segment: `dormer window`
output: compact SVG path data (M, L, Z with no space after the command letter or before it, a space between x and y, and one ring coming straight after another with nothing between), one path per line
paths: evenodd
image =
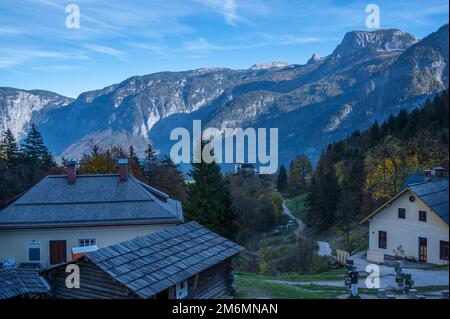
M401 219L405 219L406 215L406 209L404 208L399 208L398 211L398 218Z

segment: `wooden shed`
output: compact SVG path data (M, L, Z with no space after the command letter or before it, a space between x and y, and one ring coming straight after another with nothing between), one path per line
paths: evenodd
M0 299L8 299L25 297L30 298L46 298L49 292L50 288L44 279L40 277L36 269L14 268L4 268L0 267Z
M185 299L228 298L233 297L233 278L231 262L231 258L245 248L240 246L194 222L191 222L139 237L89 253L74 262L80 269L80 288L67 288L66 283L67 274L65 264L46 269L41 272L52 288L52 294L53 298L70 299L129 299L138 298Z

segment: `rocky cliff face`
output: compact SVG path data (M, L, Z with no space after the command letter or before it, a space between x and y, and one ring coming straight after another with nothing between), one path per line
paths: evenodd
M259 64L245 70L234 70L222 68L202 69L183 72L166 72L134 77L100 90L83 93L74 101L55 95L50 100L48 91L41 97L42 103L30 102L34 97L17 99L10 89L0 89L0 130L12 125L16 134L22 134L23 126L33 119L38 123L46 140L56 154L77 158L93 144L107 145L134 144L141 153L150 140L164 153L168 152L173 142L169 140L170 132L174 127L192 127L192 119L201 119L205 127L210 126L222 129L226 127L278 127L280 139L280 162L286 162L299 153L306 153L314 159L329 142L347 136L352 130L364 128L376 119L381 121L402 108L411 109L421 103L425 98L437 93L448 87L448 24L419 42L410 34L393 29L370 32L356 31L347 33L341 43L328 57L314 55L306 65L295 65L279 62ZM19 123L12 120L11 114L21 114Z
M52 92L37 90L33 90L29 91L17 89L0 87L0 132L5 131L8 127L17 137L21 137L24 135L26 126L28 125L32 118L42 121L45 121L45 113L49 110L54 109L68 105L73 100Z

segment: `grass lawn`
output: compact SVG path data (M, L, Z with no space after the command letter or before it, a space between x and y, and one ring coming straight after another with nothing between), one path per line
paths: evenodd
M300 282L330 280L343 280L344 273L344 269L339 269L315 275L287 275L273 276L240 272L236 273L236 279L235 284L236 286L237 298L241 299L260 298L300 299L333 299L343 293L344 289L339 287L334 287L320 286L312 284L303 286L295 285L295 282ZM273 281L283 281L290 282L290 284Z
M338 298L336 297L342 293L339 291L331 291L327 290L323 291L319 291L291 285L287 284L272 282L271 276L267 276L267 279L262 279L265 277L261 275L250 276L250 274L242 275L238 274L235 283L237 292L236 297L239 299L252 299L254 298L259 299L263 298L294 299L329 299Z
M300 219L301 221L304 217L305 213L305 203L308 194L304 193L306 194L299 195L290 199L286 201L286 205L288 209L292 211L293 215Z
M236 275L242 278L249 278L261 280L274 280L295 282L296 281L302 282L309 281L323 281L330 280L328 281L336 280L340 280L344 278L345 273L345 269L341 268L339 269L333 270L319 274L313 275L306 275L288 274L278 275L280 276L256 274L255 273L237 272Z

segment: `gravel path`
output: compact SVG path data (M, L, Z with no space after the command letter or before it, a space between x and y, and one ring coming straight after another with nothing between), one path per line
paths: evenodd
M424 269L408 268L404 268L403 271L406 274L411 274L414 281L414 285L417 287L432 286L449 286L449 269ZM382 288L396 287L395 276L395 271L394 267L383 265L379 265L381 280L380 284ZM371 263L366 260L364 253L359 253L349 257L354 260L354 264L358 271L364 273L367 265Z
M331 248L329 243L324 241L317 241L318 247L318 255L321 256L331 256L332 252Z
M295 235L299 238L303 238L304 234L305 224L290 211L287 207L285 203L285 201L283 201L283 212L287 215L292 219L296 221L298 227L295 231ZM329 243L324 241L317 241L318 247L318 255L321 256L331 256L332 252Z
M284 214L288 215L291 219L295 220L298 226L296 230L295 231L295 235L298 237L296 238L301 238L303 237L303 233L305 228L305 224L292 213L287 207L285 203L285 201L283 201L283 210Z

